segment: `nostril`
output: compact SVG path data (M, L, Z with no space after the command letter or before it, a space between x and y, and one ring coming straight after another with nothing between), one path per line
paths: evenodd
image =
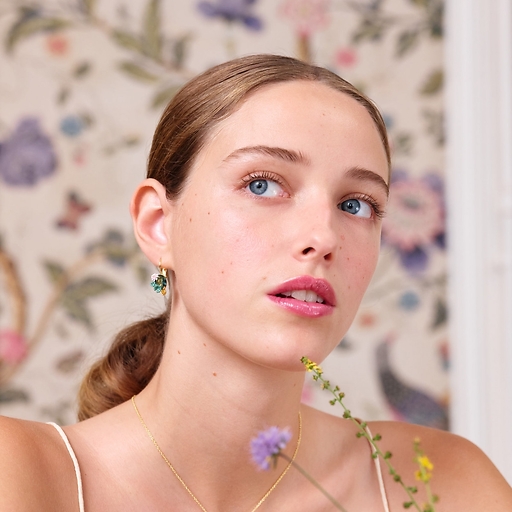
M309 248L304 249L302 252L303 255L307 255L309 252L313 250L313 248L311 247L307 247Z
M331 261L333 256L332 255L331 251L330 253L327 253L324 257L325 260L327 261Z

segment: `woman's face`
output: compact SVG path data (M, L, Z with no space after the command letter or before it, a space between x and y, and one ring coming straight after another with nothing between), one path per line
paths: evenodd
M302 369L300 357L307 356L318 362L322 361L344 336L353 319L376 265L380 243L381 221L379 215L386 206L388 169L385 151L373 121L364 107L351 98L320 83L296 81L268 86L255 93L233 114L218 126L197 158L184 191L173 203L166 227L170 241L168 258L175 274L171 328L176 326L201 340L220 343L253 362L284 369Z

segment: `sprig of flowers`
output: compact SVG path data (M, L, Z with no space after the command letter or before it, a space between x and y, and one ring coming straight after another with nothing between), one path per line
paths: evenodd
M305 356L300 359L308 371L313 373L313 380L321 382L322 389L329 391L335 397L329 401L333 406L338 402L343 408L344 412L343 417L352 421L358 428L357 437L365 437L373 447L374 451L371 456L374 458L381 457L386 465L395 482L399 483L406 493L409 499L402 505L407 509L413 507L419 512L435 512L435 504L439 498L431 492L430 481L432 475L433 465L421 449L419 439L415 439L414 443L415 459L419 468L416 472L416 478L425 484L428 501L423 508L418 504L414 496L417 492L417 487L413 486L407 486L390 461L392 454L390 451L382 452L377 444L382 438L381 434L370 435L366 429L368 423L359 421L353 417L349 409L344 405L343 400L345 395L338 386L332 387L329 381L323 378L323 370L315 363Z
M418 469L415 473L416 479L424 483L427 495L428 502L424 507L423 512L435 512L435 504L439 500L438 496L432 493L430 485L430 481L432 476L433 466L432 462L429 459L424 453L420 447L420 438L415 438L414 443L415 461L418 465Z

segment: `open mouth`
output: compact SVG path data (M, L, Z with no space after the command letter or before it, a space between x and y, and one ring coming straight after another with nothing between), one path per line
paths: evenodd
M307 302L312 303L326 304L326 301L320 296L311 290L293 290L295 291L284 292L275 294L276 297L280 297L284 298L286 297L290 297L299 301Z

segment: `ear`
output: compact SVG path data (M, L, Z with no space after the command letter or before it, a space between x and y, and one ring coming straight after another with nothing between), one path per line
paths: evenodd
M167 197L165 187L158 181L154 179L145 179L137 188L132 198L130 206L130 210L132 217L135 237L141 249L150 261L157 267L160 260L163 267L169 269L173 268L170 260L169 243L169 235L166 231L165 227L167 218L171 215L172 208L171 203Z

